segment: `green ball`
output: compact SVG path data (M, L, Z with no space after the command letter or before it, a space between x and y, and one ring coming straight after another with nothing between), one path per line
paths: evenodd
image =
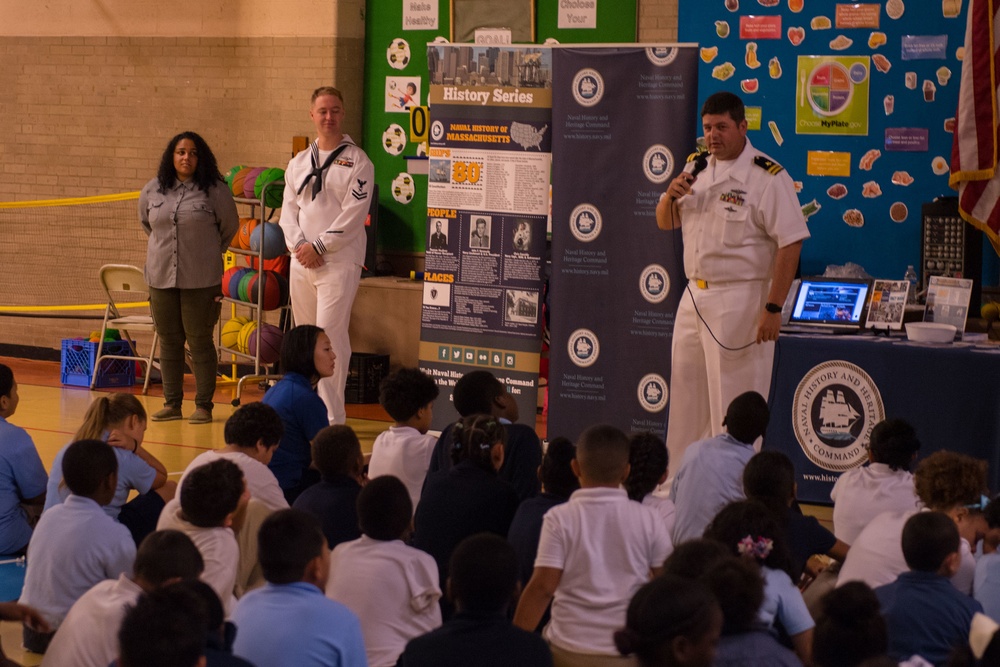
M986 320L991 322L1000 319L1000 305L994 302L990 302L983 305L981 309L981 317Z
M238 300L250 302L249 291L249 281L257 274L248 271L240 280L238 284Z

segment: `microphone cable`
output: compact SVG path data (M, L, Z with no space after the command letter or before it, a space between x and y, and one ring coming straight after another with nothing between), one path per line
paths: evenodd
M695 311L698 318L705 327L716 344L722 349L735 352L743 350L757 344L756 340L752 340L746 344L738 347L731 347L724 344L720 341L701 313L690 286L690 280L686 282L685 289L690 296ZM694 162L694 167L690 173L694 178L708 166L708 153L699 153ZM671 240L676 262L682 272L685 272L683 254L676 240L672 235ZM682 224L678 224L677 229L682 234ZM671 210L671 220L673 220L673 211Z

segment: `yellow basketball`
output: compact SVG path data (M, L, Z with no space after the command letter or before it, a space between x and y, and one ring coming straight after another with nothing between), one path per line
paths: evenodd
M237 349L238 338L241 330L244 325L250 321L245 317L235 317L225 322L221 330L220 342L222 346L231 349Z
M247 321L241 328L238 334L236 350L247 355L249 347L248 343L250 335L256 328L258 324L254 321Z

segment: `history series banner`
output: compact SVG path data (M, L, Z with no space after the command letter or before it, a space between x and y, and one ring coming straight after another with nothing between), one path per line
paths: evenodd
M552 152L553 158L551 329L548 436L576 437L589 425L607 422L628 432L649 430L664 435L669 390L670 352L674 316L684 285L680 232L662 232L656 225L655 208L669 181L683 168L687 156L694 151L698 124L698 50L694 46L630 47L553 48Z
M488 370L503 382L517 402L522 422L534 425L541 343L542 279L550 198L552 69L550 48L536 46L484 47L469 45L429 44L430 120L427 237L421 329L420 368L435 379L442 391L435 405L433 429L442 429L459 416L450 403L454 383L467 372L478 369Z

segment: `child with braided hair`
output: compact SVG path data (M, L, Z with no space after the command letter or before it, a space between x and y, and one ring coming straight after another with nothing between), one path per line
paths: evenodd
M655 509L662 518L668 534L672 534L675 521L675 504L669 497L654 495L655 489L666 481L668 474L668 454L664 440L650 432L633 433L629 439L630 452L629 456L630 472L624 486L630 499Z
M505 428L497 418L486 414L475 414L463 418L450 427L454 436L451 447L452 468L428 474L414 517L414 532L411 545L431 554L437 563L441 582L447 581L449 559L456 546L465 538L481 532L493 533L505 538L518 505L518 497L513 487L499 478L497 473L504 460ZM443 602L441 611L446 619L450 614L450 604Z
M807 608L800 592L791 579L792 563L783 533L771 511L758 501L738 501L728 505L720 511L705 530L705 538L722 543L736 555L754 560L761 568L764 580L764 600L757 619L779 636L782 630L788 635L792 647L805 665L811 664L812 639L815 623Z

